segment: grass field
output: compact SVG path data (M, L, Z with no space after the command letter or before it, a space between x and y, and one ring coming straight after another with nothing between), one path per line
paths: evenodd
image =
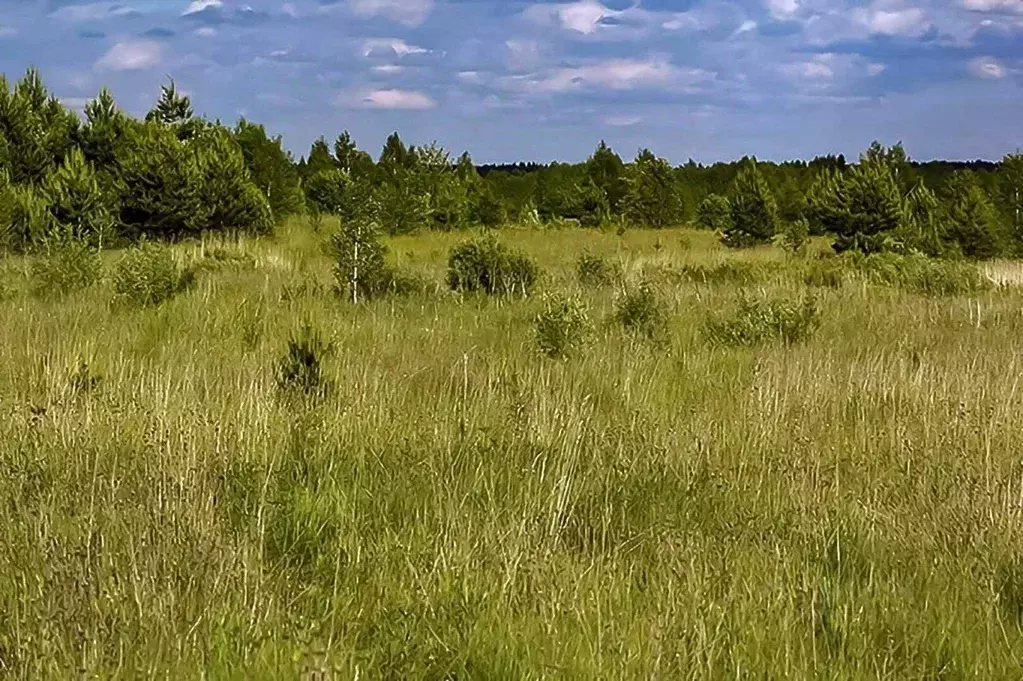
M566 362L544 358L534 348L533 321L544 296L494 300L442 290L446 253L463 236L431 234L389 241L393 261L433 278L437 291L352 306L331 295L330 263L316 234L295 223L274 239L225 246L246 255L203 270L192 290L155 309L114 303L108 282L60 300L30 298L21 260L8 263L0 321L0 675L14 678L651 679L1023 679L1023 293L1011 284L969 295L924 295L850 276L839 286L808 287L803 278L814 258L796 259L774 247L727 253L710 234L695 232L508 231L501 239L534 255L545 273L541 289L576 293L588 304L597 329L590 347ZM805 342L734 347L709 340L707 323L735 309L743 293L786 300L813 294L821 313L819 330ZM622 262L629 282L652 277L671 315L667 342L656 346L610 323L618 288L581 289L573 267L584 249ZM321 399L287 397L277 387L274 373L291 335L306 321L335 344L324 365L333 389ZM747 275L695 281L677 275L683 265L710 267L721 263ZM183 261L202 256L195 244L176 247Z

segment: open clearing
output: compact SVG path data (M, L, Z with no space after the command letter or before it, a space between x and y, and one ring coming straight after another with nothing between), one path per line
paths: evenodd
M532 253L545 273L541 289L578 292L598 327L592 345L569 362L544 359L534 348L533 321L543 297L493 299L449 293L442 288L447 251L463 237L435 233L389 240L392 260L438 282L434 292L352 306L331 294L330 262L312 231L295 222L272 239L223 245L234 256L204 270L193 290L151 310L112 304L108 282L61 301L30 299L16 262L7 273L10 294L0 304L0 671L21 678L290 678L320 669L331 678L467 678L1019 679L1023 674L1023 399L1023 293L1008 286L969 296L923 296L850 277L842 286L813 288L822 326L804 343L728 347L707 340L706 321L735 308L742 294L789 298L808 295L803 261L772 247L727 253L708 232L503 231L502 240ZM668 343L656 347L610 324L617 288L580 288L573 268L584 249L622 262L628 279L652 278L671 313ZM322 399L284 398L273 377L290 335L306 321L335 343L323 366L333 389ZM677 275L681 266L751 261L740 281L691 281ZM198 245L177 247L182 259L200 257Z

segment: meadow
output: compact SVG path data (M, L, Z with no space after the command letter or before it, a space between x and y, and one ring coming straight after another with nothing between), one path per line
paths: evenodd
M730 252L709 232L685 230L502 230L501 240L533 255L544 275L532 296L489 297L450 292L443 284L448 253L465 235L434 232L387 239L391 261L436 284L419 293L352 304L334 295L326 238L298 219L272 237L175 245L178 260L202 265L192 289L155 308L118 303L107 280L63 298L31 295L28 258L0 264L0 676L13 678L628 679L1023 679L1023 299L1015 262L989 266L1000 284L969 289L899 284L838 263L827 277L813 274L828 257L794 256L773 245ZM747 300L813 300L819 323L805 339L730 343L707 331ZM568 359L551 359L537 351L534 321L547 292L570 293L586 306L595 328L589 343ZM275 379L289 340L304 323L322 334L325 393L311 396L285 393ZM616 300L641 280L650 280L668 317L663 339L655 343L614 323ZM621 266L620 282L583 286L575 267L584 251Z

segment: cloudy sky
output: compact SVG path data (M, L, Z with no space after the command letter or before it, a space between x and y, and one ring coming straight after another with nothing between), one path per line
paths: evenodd
M644 145L676 162L728 160L748 153L771 159L806 158L821 153L855 154L872 140L904 141L913 158L996 158L1023 145L1023 0L582 0L560 3L519 0L125 0L116 1L0 0L0 70L13 80L32 64L41 70L53 93L77 108L106 84L124 109L139 115L149 108L168 76L191 95L197 111L231 122L243 115L285 136L287 147L302 154L315 137L349 129L361 146L376 152L390 130L413 143L435 140L453 151L470 150L478 161L581 160L602 137L628 157Z

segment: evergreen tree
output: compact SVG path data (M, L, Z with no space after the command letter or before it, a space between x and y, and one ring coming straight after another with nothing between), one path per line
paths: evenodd
M1011 228L1015 241L1023 247L1023 153L1007 154L1000 163L1000 179L1002 200L1006 221Z
M10 180L17 184L27 183L40 184L49 172L61 163L73 147L79 126L78 117L66 108L54 97L49 94L38 71L30 68L10 92L6 80L0 79L0 156L9 172Z
M103 191L92 166L88 163L80 150L73 149L62 165L51 172L44 181L41 188L41 197L45 202L55 224L66 234L101 247L114 238L114 218L110 195Z
M368 178L373 172L375 166L372 158L367 152L359 150L348 132L344 131L334 142L334 159L338 168L347 172L355 178Z
M967 257L983 259L995 257L1005 252L1006 246L1006 236L1001 227L995 207L973 173L969 171L958 171L951 177L946 187L945 206L948 224L947 239L952 243Z
M948 255L940 204L936 196L921 180L906 196L904 234L902 240L908 249L916 250L933 257L940 257Z
M746 247L770 242L779 231L778 211L775 199L754 160L749 160L734 181L729 199L731 211L731 226L725 231L722 242L732 247Z
M899 234L905 232L906 222L905 207L895 177L893 167L886 163L865 160L845 173L826 171L811 188L807 197L807 216L819 229L836 235L834 246L837 251L856 250L869 253L882 251L892 247Z
M628 192L624 199L624 211L626 216L632 223L655 228L663 228L678 224L682 220L683 210L681 195L676 184L673 169L666 160L654 156L650 150L645 149L640 151L631 168L628 177Z
M103 88L95 99L89 102L84 109L86 121L79 134L79 146L86 161L92 164L99 173L109 176L115 174L118 156L125 142L128 125L128 117L118 109L112 95L108 89Z
M628 191L625 165L620 157L602 140L591 157L586 161L586 175L588 179L603 195L603 202L611 216L620 214L623 201Z
M336 169L338 167L336 162L325 139L322 136L313 142L304 168L306 174L305 177L310 177L324 171Z
M205 133L193 143L199 183L197 190L200 208L201 223L192 226L200 231L213 230L244 231L259 234L269 233L273 227L273 219L266 195L252 182L247 169L243 152L227 129L215 128Z
M731 228L731 207L727 198L716 194L710 194L700 203L697 210L696 223L699 227L723 234Z
M183 141L191 139L200 134L207 126L204 121L194 117L194 113L189 97L178 93L174 81L170 80L168 85L161 86L161 96L154 108L149 111L145 118L146 122L153 123L165 126L173 130L178 138Z
M399 173L402 169L406 169L415 159L414 154L411 154L409 150L402 141L398 133L394 132L387 139L383 148L377 164L381 172L386 176L392 177Z
M247 171L251 180L263 193L269 204L274 220L279 221L303 210L304 197L298 172L290 153L284 150L281 136L270 138L262 125L253 124L242 118L234 129L234 139L241 149Z

